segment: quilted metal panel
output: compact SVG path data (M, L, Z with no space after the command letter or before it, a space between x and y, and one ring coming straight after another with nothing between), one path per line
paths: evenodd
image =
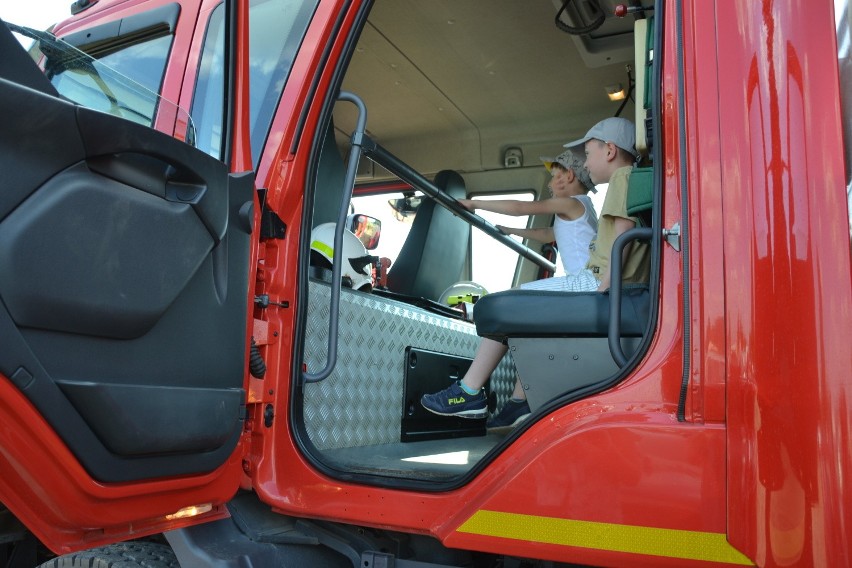
M411 346L454 355L473 357L479 343L474 324L447 318L401 302L344 288L341 292L338 361L332 374L323 381L305 385L304 419L311 441L320 450L391 443L399 441L403 404L403 383L406 347ZM324 367L327 347L330 287L327 283L311 280L309 290L310 297L305 346L305 357L309 371L316 371ZM514 367L508 354L492 375L491 388L498 395L498 408L511 394L515 377Z

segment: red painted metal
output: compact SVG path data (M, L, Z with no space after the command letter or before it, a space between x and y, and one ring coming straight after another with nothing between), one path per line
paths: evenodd
M725 141L721 191L724 205L724 247L713 252L724 255L729 284L726 290L727 322L729 539L762 566L810 565L829 566L848 565L852 558L850 549L852 497L842 473L852 471L852 440L850 436L850 374L852 355L849 349L850 273L847 227L841 122L833 12L831 3L784 3L767 0L760 2L718 3L710 18L740 33L718 33L720 127Z
M235 34L234 81L233 119L232 130L232 152L230 158L231 171L237 173L253 171L250 131L249 89L250 85L249 70L249 7L247 2L237 2Z
M123 539L129 535L142 536L228 516L223 504L235 494L239 479L239 460L233 456L227 464L208 475L140 483L104 484L92 479L34 407L11 382L4 378L0 383L0 430L3 434L2 452L0 456L0 493L3 503L44 543L59 552L93 547ZM164 517L185 507L213 503L215 510L194 519L169 520Z

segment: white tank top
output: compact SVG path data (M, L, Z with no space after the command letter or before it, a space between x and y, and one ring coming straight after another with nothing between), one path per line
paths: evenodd
M585 211L581 217L573 220L563 220L558 215L554 215L554 224L553 229L560 257L566 274L573 275L585 268L590 256L589 244L597 233L598 221L591 199L588 195L572 196L583 204Z

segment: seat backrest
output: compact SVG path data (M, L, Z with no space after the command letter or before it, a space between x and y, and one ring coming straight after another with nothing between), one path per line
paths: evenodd
M387 274L388 289L398 293L438 300L444 290L461 278L470 238L470 226L442 206L438 206L433 199L424 198L419 206L409 234L396 260ZM467 197L464 182L459 173L449 170L444 170L435 175L434 184L453 197L459 199Z
M638 163L641 167L635 167L631 173L628 184L627 205L627 213L631 216L639 219L638 226L650 227L653 195L653 169L650 165L653 140L650 124L653 90L652 86L653 42L654 16L636 20L634 27L634 47L636 80L635 84L636 102L635 108L636 148L639 154Z
M638 167L633 169L629 178L628 184L627 201L626 206L628 215L639 219L638 226L651 226L651 214L653 198L653 167Z
M635 145L642 161L649 157L653 140L650 136L648 120L652 103L651 99L653 95L652 82L654 16L650 16L647 18L636 20L634 27L635 78L635 115L636 137Z
M325 135L319 161L317 173L312 226L316 227L324 223L332 222L336 223L339 215L341 201L344 191L346 172L343 159L335 142L334 129L333 123L330 123Z

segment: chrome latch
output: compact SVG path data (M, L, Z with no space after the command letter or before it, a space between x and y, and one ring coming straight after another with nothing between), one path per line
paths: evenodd
M670 229L663 228L662 234L666 241L675 251L680 252L681 248L681 243L680 238L681 232L679 223L675 223Z

